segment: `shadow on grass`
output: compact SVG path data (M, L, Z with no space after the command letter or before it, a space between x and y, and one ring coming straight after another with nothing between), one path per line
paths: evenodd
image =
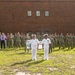
M0 49L0 51L18 51L21 50L19 51L24 50L25 52L24 48L15 48L17 47L10 48L6 47L4 50L4 48Z
M62 51L71 51L69 49L65 49Z
M33 60L31 60L30 58L30 60L19 62L17 62L9 66L14 66L18 65L25 64Z
M62 51L66 52L64 51L71 51L72 49L65 48L63 49L57 49L53 50L53 52L62 50Z
M36 54L40 56L44 55L44 51L43 53L38 53Z
M26 66L29 67L29 66L38 64L43 62L45 60L39 60L41 61L36 61L28 63Z
M0 51L13 51L15 49L11 48L7 48L3 49L0 49Z
M20 55L26 55L26 53L24 52L20 52L22 53L13 53L12 55L12 53L7 56L9 56Z
M55 49L52 50L53 52L58 51L60 50L58 49L53 50Z
M13 66L25 64L25 66L28 66L26 67L33 65L38 64L44 61L44 60L37 61L27 60L28 61L17 62L9 66Z
M74 52L75 50L75 49L73 50Z
M63 50L65 51L72 51L74 49L70 49L66 48L66 49Z

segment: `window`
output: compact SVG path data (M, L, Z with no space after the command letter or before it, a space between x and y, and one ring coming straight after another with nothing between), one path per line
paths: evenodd
M30 16L32 16L32 11L27 11L27 15Z
M36 16L40 16L40 11L36 11Z
M45 16L49 16L49 11L45 11Z

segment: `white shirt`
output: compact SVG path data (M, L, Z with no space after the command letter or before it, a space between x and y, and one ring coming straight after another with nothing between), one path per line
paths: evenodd
M51 42L49 38L45 39L45 37L42 41L42 44L44 44L44 47L49 47L49 44L51 44Z
M38 39L31 39L30 42L31 46L31 50L33 48L37 49L39 43Z

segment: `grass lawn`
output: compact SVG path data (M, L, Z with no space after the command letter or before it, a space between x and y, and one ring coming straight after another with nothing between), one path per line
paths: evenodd
M44 62L43 57L43 50L38 50L37 56L37 60L36 61L32 61L31 58L31 53L25 53L24 49L15 49L17 48L13 49L10 49L6 48L5 50L1 50L0 48L0 75L16 75L17 72L21 72L30 73L30 75L38 75L36 74L40 73L40 75L75 75L75 49L69 50L66 49L62 50L58 50L58 48L55 48L52 53L49 54L49 60L45 60Z

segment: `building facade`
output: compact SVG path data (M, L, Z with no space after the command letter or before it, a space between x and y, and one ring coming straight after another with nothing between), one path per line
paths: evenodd
M54 32L58 33L62 33L61 32L65 34L66 33L75 33L75 0L0 0L0 31L3 32L7 33L8 32L13 32L11 33L20 32L24 32L22 33L31 32L45 32L56 33Z

